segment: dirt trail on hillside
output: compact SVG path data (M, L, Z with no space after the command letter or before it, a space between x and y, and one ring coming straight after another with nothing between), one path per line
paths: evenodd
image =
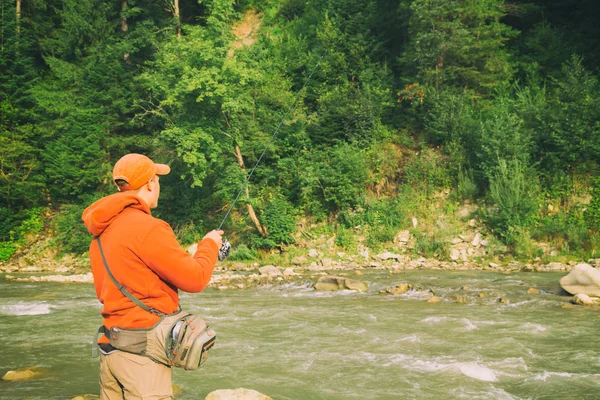
M261 21L262 14L257 12L256 10L249 10L244 13L242 20L235 24L232 28L233 32L237 39L233 41L232 45L233 49L231 50L229 55L233 55L234 49L239 49L245 46L252 45L256 40L256 35L261 24L262 20Z

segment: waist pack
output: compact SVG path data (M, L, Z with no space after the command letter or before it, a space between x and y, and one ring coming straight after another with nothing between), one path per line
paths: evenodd
M168 366L173 366L189 370L195 370L206 361L208 356L207 352L214 345L216 338L215 332L209 328L203 319L187 312L182 311L177 313L162 316L160 320L152 327L147 329L125 329L113 327L109 330L105 330L105 334L114 348L124 351L149 357L155 361Z
M101 327L98 333L104 333L110 341L110 345L119 350L148 357L157 362L169 366L173 366L189 370L195 370L206 361L208 356L207 352L212 348L216 340L215 330L210 329L203 319L193 314L181 311L171 314L165 314L160 311L148 306L134 296L114 278L109 268L104 255L99 237L96 237L104 265L109 276L121 293L141 308L150 313L160 316L160 320L151 328L129 329L114 327L108 329Z

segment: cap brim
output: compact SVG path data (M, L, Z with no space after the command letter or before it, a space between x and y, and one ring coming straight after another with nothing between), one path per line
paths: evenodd
M164 164L155 164L156 168L156 174L159 175L166 175L170 173L170 168L168 165Z

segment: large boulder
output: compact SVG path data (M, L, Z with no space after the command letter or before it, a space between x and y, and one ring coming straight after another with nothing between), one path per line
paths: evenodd
M208 394L205 398L205 400L272 400L272 398L268 396L254 390L242 388L236 389L222 389L214 391Z
M560 280L560 284L563 289L573 295L580 294L584 294L591 296L600 297L600 270L589 265L589 264L582 263L576 265L569 274L565 276Z
M331 291L342 290L346 289L349 290L353 290L361 292L366 292L368 288L366 284L360 281L347 278L343 277L333 276L324 276L320 277L314 287L317 291Z

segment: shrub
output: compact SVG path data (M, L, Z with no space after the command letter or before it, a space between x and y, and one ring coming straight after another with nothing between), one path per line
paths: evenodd
M257 255L256 251L249 248L243 244L232 247L231 253L228 258L233 261L238 261L251 260L256 259Z
M375 248L380 247L384 243L393 241L394 238L397 232L397 229L387 226L380 226L374 225L369 228L367 240L366 242L369 247L373 247Z
M457 196L462 200L473 200L477 197L478 193L478 188L476 183L474 179L472 170L465 171L462 167L458 172L457 181Z
M335 242L336 245L346 250L354 249L358 242L358 238L355 232L351 229L347 229L342 227L338 227L336 231Z
M63 206L55 219L56 241L61 251L67 253L83 254L88 251L91 240L91 236L82 221L81 216L87 205L72 204Z
M509 161L500 158L497 169L490 175L490 188L489 197L494 207L490 207L486 211L489 226L504 239L505 243L511 245L516 243L519 229L533 225L536 219L538 209L537 184L525 167L517 158Z
M12 241L9 241L5 242L0 242L0 261L3 261L2 262L7 260L14 254L18 247L16 243Z
M590 189L590 194L592 198L586 210L585 215L589 228L596 231L600 231L600 177L594 178L592 187Z
M267 238L258 237L253 239L253 243L258 247L270 249L282 244L287 245L294 242L292 235L296 227L296 221L293 208L290 202L281 194L277 194L272 198L263 211L261 218L262 223L266 226L268 234Z
M410 232L417 239L414 248L414 252L428 258L437 257L446 258L448 251L448 244L446 241L439 239L437 232L425 232L418 229L414 229Z

